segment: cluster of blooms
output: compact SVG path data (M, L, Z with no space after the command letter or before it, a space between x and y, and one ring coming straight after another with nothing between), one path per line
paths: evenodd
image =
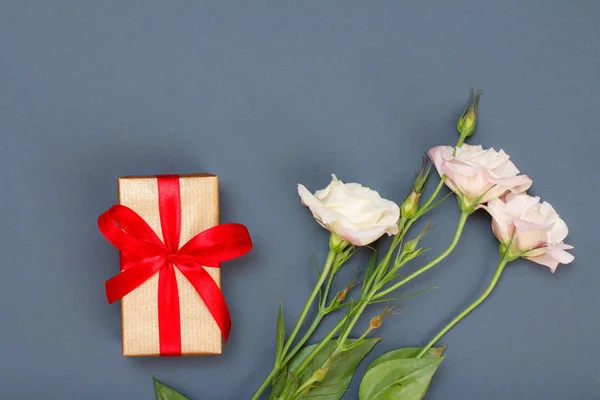
M519 171L503 150L496 152L493 148L485 150L480 146L474 146L463 144L453 156L453 148L446 146L435 147L429 151L429 155L440 175L446 175L446 185L457 194L462 204L485 209L492 217L492 229L497 239L506 247L511 246L511 256L520 256L548 267L554 272L559 263L568 264L575 258L564 250L573 248L563 242L568 233L568 227L548 202L540 202L540 198L528 195L526 191L533 182L527 175L519 175Z
M329 254L319 273L318 280L287 340L281 306L279 311L275 361L273 368L251 399L258 400L267 386L273 387L269 399L286 400L324 396L336 400L344 393L356 366L378 339L367 336L396 308L386 306L384 311L371 319L368 329L356 339L349 339L358 320L370 304L389 300L389 295L445 259L457 245L468 217L481 208L491 215L493 233L500 242L500 259L490 282L480 296L442 328L424 347L396 349L382 355L369 366L360 384L359 400L401 398L407 400L422 399L437 368L443 359L444 347L433 348L444 335L488 297L496 285L507 264L521 257L546 266L554 273L558 265L572 262L574 257L566 251L573 247L563 243L569 229L550 204L526 193L533 181L526 175L522 175L505 151L464 143L475 131L480 93L472 90L466 108L456 124L460 136L455 146L439 146L432 148L408 195L400 205L381 197L378 192L357 183L344 183L335 176L327 187L314 193L299 183L298 191L302 204L309 208L315 220L331 233ZM425 249L419 246L419 242L429 229L429 223L415 238L404 240L412 224L443 201L437 198L445 184L455 194L461 211L453 238L446 249L420 267L407 274L398 272L405 264L419 256ZM329 301L328 295L335 274L354 252L355 247L367 246L387 234L393 237L385 252L376 246L359 284L353 281ZM306 347L324 316L345 307L346 311L337 323L317 344ZM419 203L434 167L440 176L440 180L430 196ZM316 301L318 312L302 337L298 336L310 308ZM349 292L357 284L361 289L356 298L346 301ZM337 368L338 372L327 372Z
M293 400L322 397L337 400L344 395L357 366L380 338L369 337L397 307L387 305L383 311L370 319L369 328L359 336L351 339L358 321L369 305L396 300L387 297L392 293L441 262L451 253L459 241L468 216L482 208L492 216L492 231L500 243L500 259L491 280L482 294L448 323L423 347L395 349L380 356L371 363L361 382L358 395L359 400L391 399L420 400L425 396L432 378L443 359L444 347L434 347L444 335L488 297L496 285L507 264L521 257L546 266L554 273L558 265L572 262L574 257L566 251L573 247L563 242L569 232L567 226L550 204L526 193L533 181L526 175L522 175L505 151L464 143L475 131L480 93L471 90L470 98L456 126L460 136L455 146L438 146L431 149L407 196L400 205L381 197L378 192L357 183L344 183L335 176L327 187L313 193L300 183L297 190L303 205L309 208L315 220L331 233L328 255L322 266L317 265L318 279L291 331L286 335L282 306L280 302L277 324L274 365L250 400L259 400L266 388L271 387L270 400ZM411 240L405 238L412 224L443 201L437 198L444 184L455 194L461 211L452 240L445 249L432 259L407 274L399 269L426 251L418 243L430 228L429 224ZM393 236L387 249L375 246L360 282L354 279L342 290L330 297L334 276L359 247L371 244L385 235ZM315 344L307 345L326 316L342 309L346 310L334 326ZM419 203L434 167L440 176L440 180L430 196ZM305 324L311 307L317 307L312 323ZM164 385L158 384L157 391L164 390ZM348 298L352 289L356 296Z
M479 146L463 144L459 147L440 146L430 149L428 155L441 177L445 177L445 183L458 197L462 209L485 209L492 217L492 229L498 240L505 246L510 248L511 257L523 257L548 267L554 272L559 264L568 264L575 258L565 250L573 248L563 242L569 229L550 204L526 193L533 181L526 175L519 175L518 169L503 150L485 149ZM355 183L345 184L334 176L329 186L312 194L304 185L298 185L298 191L303 204L309 208L315 218L321 225L340 238L358 247L372 243L384 234L393 235L398 232L399 206L392 201L384 199L375 191Z

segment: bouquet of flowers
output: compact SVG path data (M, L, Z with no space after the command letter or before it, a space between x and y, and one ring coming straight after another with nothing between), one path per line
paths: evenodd
M570 263L574 257L565 250L573 248L563 242L568 233L567 226L550 204L526 193L533 181L521 173L505 152L464 143L475 131L481 93L472 91L457 125L459 136L455 146L440 146L430 149L409 193L399 205L382 197L375 191L356 183L343 183L334 175L330 185L313 193L299 183L298 191L302 204L307 207L318 224L330 232L329 252L318 272L318 279L291 331L285 332L283 310L280 304L275 337L275 355L272 369L253 395L252 400L262 398L269 388L268 400L322 399L335 400L343 396L358 365L380 339L371 335L396 308L392 304L399 297L391 297L412 280L442 262L457 245L469 216L476 212L489 212L493 233L499 242L499 259L492 279L479 297L445 326L423 347L397 349L380 356L373 361L362 378L358 398L362 400L378 400L391 399L418 400L425 396L431 380L444 358L445 347L435 347L445 334L486 299L496 286L508 263L522 257L555 271L558 265ZM430 223L417 234L411 234L411 226L452 194L456 198L460 213L454 234L446 248L431 260L409 274L403 274L402 268L427 250L419 244L431 227ZM351 282L342 290L331 294L332 284L341 268L360 250L373 253L360 278ZM370 305L383 302L387 304L381 313L371 318L367 330L357 333L355 326ZM158 399L184 399L181 395L159 382L154 381ZM333 317L338 316L337 323L322 337L315 341L313 335L325 317ZM424 199L424 190L430 183L434 168L440 178L431 194ZM310 322L307 318L313 306L317 310ZM443 186L447 186L451 192L441 197ZM383 239L386 235L392 237L386 247Z

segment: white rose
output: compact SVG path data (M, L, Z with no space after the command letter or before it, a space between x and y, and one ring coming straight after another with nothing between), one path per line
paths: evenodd
M454 148L450 146L440 146L430 149L428 153L440 176L446 175L446 185L459 196L467 206L489 202L504 195L508 192L521 193L527 190L532 184L531 179L525 175L518 175L519 171L513 163L509 160L509 156L501 149L498 153L492 148L483 150L481 145L475 146L464 144L456 149L456 153L453 155Z
M526 194L514 195L509 193L504 200L496 199L484 206L478 206L488 211L492 217L492 228L495 235L502 244L508 245L512 236L514 235L510 253L522 253L522 257L549 267L554 272L560 263L567 264L573 261L574 257L564 250L572 249L573 247L562 242L568 234L568 227L548 202L540 203L539 197L533 197Z
M317 191L314 195L304 186L298 183L298 192L301 198L302 204L308 207L319 224L344 240L358 246L363 246L371 243L379 238L384 234L393 235L398 233L398 223L400 212L398 205L391 201L381 198L378 192L356 183L345 184L332 175L332 181L328 187Z

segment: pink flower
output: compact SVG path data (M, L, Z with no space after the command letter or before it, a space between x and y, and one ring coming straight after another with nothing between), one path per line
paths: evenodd
M567 264L573 261L574 257L564 250L572 249L573 247L563 242L569 232L567 226L549 203L545 202L540 203L539 197L533 197L526 194L508 194L504 200L496 199L487 204L487 206L481 205L492 217L492 228L495 235L502 244L508 246L513 235L510 254L519 254L523 257L535 262L549 267L553 273L559 264Z
M509 159L508 155L501 149L498 153L492 148L483 150L481 145L475 146L464 144L460 147L456 148L456 152L453 156L454 148L449 146L440 146L430 149L428 153L440 176L446 175L446 185L455 192L466 206L485 203L498 198L509 192L516 193L522 193L530 187L532 183L531 179L525 175L518 175L519 171Z
M298 183L298 191L303 205L307 206L319 224L340 238L357 246L363 246L371 243L385 234L393 235L398 233L398 222L400 213L398 205L391 201L384 199L375 191L356 183L349 183L345 184L332 175L332 181L326 189L318 190L314 195L304 186Z

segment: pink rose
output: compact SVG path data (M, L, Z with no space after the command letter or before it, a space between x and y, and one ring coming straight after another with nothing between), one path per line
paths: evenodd
M508 192L519 193L526 191L532 184L531 179L525 175L518 175L519 171L509 159L508 155L501 149L498 153L492 148L483 150L481 145L475 146L464 144L456 149L456 153L453 155L454 148L449 146L440 146L430 149L428 153L440 176L446 175L446 185L459 196L463 203L467 206L489 202L502 196Z
M398 233L398 222L400 213L398 205L391 201L384 199L375 191L356 183L349 183L345 184L333 175L332 182L324 189L316 191L314 195L303 185L298 184L298 191L303 205L307 206L319 224L340 238L357 246L363 246L371 243L379 238L384 234L393 235Z
M487 204L487 206L481 205L492 217L492 228L495 235L501 243L507 246L514 234L510 254L519 254L523 257L540 264L548 266L554 273L559 263L567 264L573 261L574 257L565 250L574 248L563 242L569 232L567 226L549 203L545 202L540 203L539 197L533 197L526 194L508 194L504 200L496 199Z

